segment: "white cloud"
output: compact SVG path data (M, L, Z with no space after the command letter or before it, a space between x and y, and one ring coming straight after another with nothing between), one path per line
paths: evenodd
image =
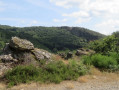
M49 0L49 1L57 6L61 7L65 9L66 7L66 10L71 10L69 9L73 10L73 9L76 11L72 11L72 13L67 13L65 12L61 15L64 17L69 19L70 18L74 20L75 21L71 23L77 23L75 22L80 23L88 22L92 20L93 20L97 21L95 23L99 23L95 25L94 24L93 22L93 25L91 25L96 27L98 28L97 30L101 29L100 32L105 34L109 34L114 31L118 29L117 27L119 24L119 0ZM97 17L101 19L98 21ZM77 12L76 9L76 7L77 8Z
M79 24L90 21L92 19L90 18L79 18L74 22L77 24Z
M55 5L69 9L70 8L79 6L80 3L85 3L83 4L88 3L89 0L50 0L50 2L55 4Z
M13 18L0 18L1 21L19 21L23 19Z
M110 20L104 21L101 23L95 25L95 26L99 32L101 32L107 35L112 33L113 32L117 31L118 29L119 31L119 20L115 20L111 19Z
M68 20L66 19L53 19L54 22L66 22Z
M39 21L30 19L22 18L0 18L0 21L4 21L13 22L17 24L17 26L28 26L39 25L41 23Z
M47 4L40 0L24 0L32 4L39 6L42 6L45 7L43 6Z
M23 10L26 9L22 7L22 6L15 3L8 3L1 1L0 2L0 11L5 11L18 10Z
M4 11L4 7L7 5L1 1L0 2L0 11Z
M64 14L61 16L72 17L89 17L89 13L84 11L80 11L78 12L74 12L70 14Z

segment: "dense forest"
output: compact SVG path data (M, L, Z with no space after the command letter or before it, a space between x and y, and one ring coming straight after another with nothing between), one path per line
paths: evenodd
M85 28L79 27L69 27L65 26L59 27L41 27L43 26L35 27L22 27L24 28L17 27L13 27L5 25L0 25L0 49L2 49L6 42L7 43L10 39L11 37L15 36L25 39L30 40L35 46L36 47L44 49L49 51L56 52L60 50L66 50L68 49L73 50L81 47L85 47L86 46L88 42L95 40L97 40L101 38L105 37L105 35L95 32Z

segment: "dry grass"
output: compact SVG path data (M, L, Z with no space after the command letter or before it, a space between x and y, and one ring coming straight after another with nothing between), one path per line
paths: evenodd
M73 89L74 88L74 84L70 83L67 83L66 88L69 90L69 89Z
M5 90L6 89L6 85L2 83L0 83L0 90Z
M68 60L63 59L61 56L57 55L53 55L52 60L53 60L60 61L58 60L65 62L63 63L68 64Z
M77 80L81 83L84 83L88 82L89 76L82 76Z
M91 76L92 75L101 76L102 74L102 73L99 69L92 67L90 71Z

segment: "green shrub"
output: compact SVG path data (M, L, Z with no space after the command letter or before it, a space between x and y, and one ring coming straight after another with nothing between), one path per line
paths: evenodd
M46 71L43 73L47 75L42 76L44 80L44 82L52 82L59 83L64 80L76 80L80 75L84 75L86 73L86 69L82 64L82 66L79 64L75 62L74 64L71 60L71 63L67 65L65 64L61 61L57 62L52 62L50 63L46 66L44 71Z
M111 52L110 51L109 56L115 59L118 63L119 65L119 53L115 52Z
M115 72L119 71L119 65L110 65L109 68L110 73L111 72Z
M119 52L119 37L118 39L115 35L112 35L108 36L100 40L97 40L90 43L89 47L94 50L98 53L104 54L104 55L109 53L110 52Z
M30 81L36 81L44 83L51 83L49 82L59 83L64 80L75 80L80 76L86 74L87 69L84 65L79 63L75 61L70 61L70 63L68 65L63 63L62 61L53 61L55 62L51 62L46 65L43 67L39 67L37 68L33 66L18 66L7 72L5 76L5 78L8 82L10 87L11 86L16 85L20 83L26 83Z
M14 85L21 83L27 83L27 82L35 80L39 75L39 69L35 67L30 65L31 66L18 66L14 68L6 73L5 77L8 81L9 82L9 86Z
M106 56L99 54L94 54L96 55L88 56L83 57L83 60L84 64L93 65L98 68L103 69L109 69L110 64L112 66L117 65L117 61L112 57Z

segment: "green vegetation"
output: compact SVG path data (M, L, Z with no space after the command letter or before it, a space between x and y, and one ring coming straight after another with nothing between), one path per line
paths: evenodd
M87 65L92 65L100 69L109 69L113 71L115 71L119 70L119 32L116 32L111 35L104 38L100 40L94 41L90 43L90 48L96 51L96 54L89 56L84 56L83 59L83 63Z
M116 59L110 56L111 57L99 54L96 54L91 56L86 56L83 58L84 62L83 60L84 64L88 65L92 65L98 68L103 69L109 69L111 65L112 66L118 65L117 64L117 63Z
M52 62L46 65L42 64L44 65L41 67L37 67L37 68L33 66L18 66L14 68L6 73L5 78L7 81L9 86L18 85L16 84L23 83L27 83L31 81L37 81L43 83L51 83L49 82L59 83L64 80L75 80L80 76L86 74L87 70L87 69L84 65L79 63L75 61L70 61L68 65L67 63L67 65L60 61L55 61L57 62Z
M111 36L107 36L107 37L100 40L94 41L95 42L91 42L90 47L92 49L96 51L96 53L107 54L110 52L117 52L118 54L119 50L119 38L114 35L109 35Z
M75 60L68 61L68 64L65 64L61 61L54 61L47 64L44 63L47 63L43 60L42 59L39 63L39 67L31 66L18 66L7 72L6 73L4 78L8 83L9 87L10 86L16 85L22 83L27 83L33 81L43 83L59 83L64 80L76 80L79 76L84 75L89 71L87 68L88 66L92 65L99 69L104 70L119 71L119 32L116 32L111 35L106 37L103 35L89 30L84 28L74 27L26 27L22 28L6 26L0 26L0 48L2 49L4 45L12 36L16 36L30 40L35 46L36 47L48 50L49 51L56 53L68 53L71 49L73 53L77 51L74 50L82 47L89 48L87 47L88 45L90 49L92 49L97 52L96 53L92 55L82 57L82 61L78 62ZM75 58L79 58L78 55L77 57L73 57ZM87 43L90 42L90 45Z
M98 33L84 28L76 27L27 27L21 28L17 27L13 27L2 25L0 25L0 48L1 50L4 46L6 42L7 43L10 39L13 36L17 36L24 39L30 40L35 46L36 47L44 49L49 51L54 52L56 53L57 51L66 50L73 50L81 47L85 47L88 43L90 41L99 39L105 36L103 35Z

